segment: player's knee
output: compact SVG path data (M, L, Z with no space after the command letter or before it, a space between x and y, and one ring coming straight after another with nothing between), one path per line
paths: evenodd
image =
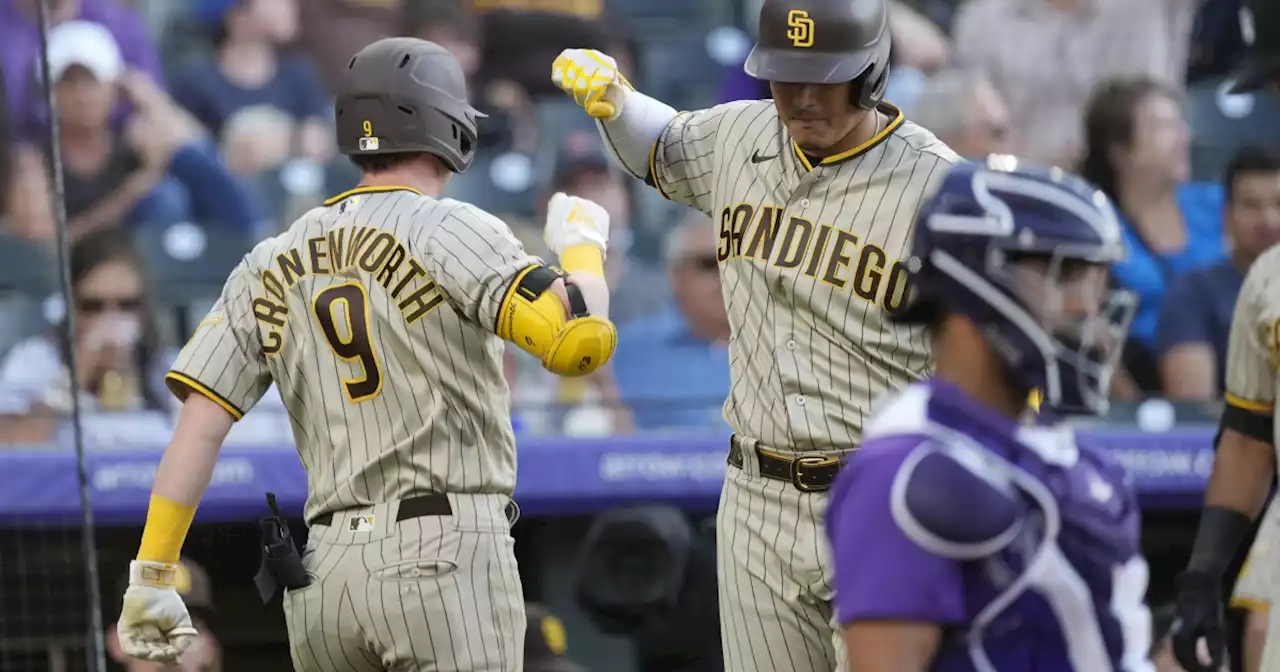
M545 368L561 376L578 376L590 374L608 362L615 350L617 342L617 329L610 320L594 316L586 316L567 321L548 348L541 360Z

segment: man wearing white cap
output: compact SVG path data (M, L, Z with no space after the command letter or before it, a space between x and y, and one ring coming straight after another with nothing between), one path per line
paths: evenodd
M49 71L61 130L61 152L65 181L65 200L70 231L73 237L98 229L122 225L164 224L196 218L229 219L246 228L256 223L257 215L249 206L248 192L203 148L201 128L146 76L128 68L112 33L99 23L72 20L55 26L48 36ZM112 110L121 94L136 108L120 130L112 120Z

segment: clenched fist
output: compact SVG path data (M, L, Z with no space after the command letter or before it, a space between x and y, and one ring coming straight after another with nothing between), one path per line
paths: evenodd
M610 220L608 213L603 207L589 200L557 192L551 199L547 211L547 220L543 235L544 241L553 252L560 256L567 248L577 245L588 244L595 245L603 252L607 249Z
M133 658L169 664L176 663L197 634L186 606L175 586L179 566L156 562L133 561L130 566L130 582L123 599L122 612L117 623L117 634L122 651Z
M616 119L621 112L625 91L635 89L619 71L616 60L600 51L583 49L566 49L553 62L551 80L559 87L574 98L575 102L584 108L591 117L606 120Z

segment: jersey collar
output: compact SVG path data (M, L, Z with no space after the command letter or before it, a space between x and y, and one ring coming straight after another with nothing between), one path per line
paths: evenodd
M422 197L422 192L417 189L407 186L389 185L387 186L360 186L343 192L324 201L324 206L331 206L349 197L361 194L394 192L395 191L409 191Z
M818 166L829 166L853 159L867 152L882 142L894 133L903 123L905 118L903 113L900 109L888 102L881 102L875 110L888 114L891 118L890 122L881 130L866 141L851 149L822 159ZM812 171L814 168L809 159L792 138L791 146L800 164L808 171Z

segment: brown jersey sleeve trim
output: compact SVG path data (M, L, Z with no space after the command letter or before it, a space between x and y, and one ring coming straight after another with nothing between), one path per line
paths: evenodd
M1222 415L1219 427L1232 429L1243 435L1261 442L1271 444L1274 440L1274 419L1269 411L1258 410L1261 406L1255 403L1251 409L1241 407L1237 402L1242 400L1233 400L1229 398Z
M170 371L165 377L165 383L172 393L179 399L184 401L192 391L196 392L206 397L223 408L237 421L243 418L244 413L228 400L198 381L176 371Z

